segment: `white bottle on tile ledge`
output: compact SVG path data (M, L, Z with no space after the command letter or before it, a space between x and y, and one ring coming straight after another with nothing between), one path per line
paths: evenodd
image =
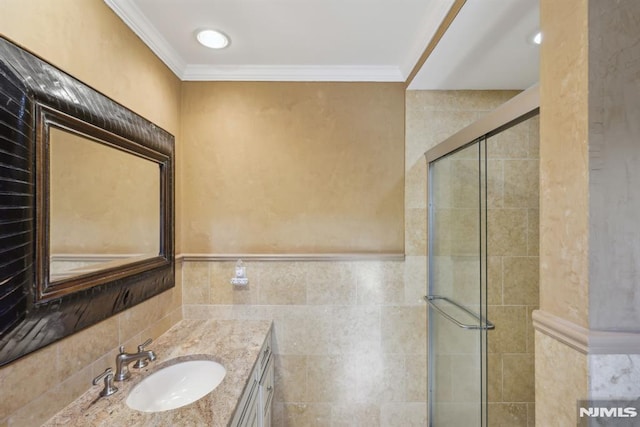
M246 275L246 268L241 260L239 259L236 264L235 269L235 276L231 280L231 284L238 286L245 286L249 284L249 280Z

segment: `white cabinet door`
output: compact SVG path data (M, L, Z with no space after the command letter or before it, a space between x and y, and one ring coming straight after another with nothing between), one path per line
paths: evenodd
M259 402L259 385L255 377L255 372L252 372L252 382L249 388L241 398L239 406L240 411L236 416L232 426L243 427L253 427L250 423L250 414L252 410L256 413Z
M259 390L260 398L260 427L271 426L271 409L274 391L274 369L273 356L269 360L261 378Z
M262 427L271 427L271 416L272 412L271 410L271 406L269 406L267 412L266 414L265 412L263 419L263 423Z
M260 427L259 420L259 410L258 399L254 398L250 403L251 406L249 408L245 419L242 425L244 427Z

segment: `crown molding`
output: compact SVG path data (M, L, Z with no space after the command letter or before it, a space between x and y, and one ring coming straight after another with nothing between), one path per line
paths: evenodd
M181 79L185 81L308 81L339 82L403 82L404 78L400 69L395 66L284 66L250 65L237 66L187 65Z
M535 310L532 315L534 328L538 331L547 335L587 355L600 354L640 354L640 332L628 332L606 331L591 330L549 313L541 310Z
M116 14L152 51L176 76L182 79L186 65L183 59L149 21L137 6L130 0L103 0Z

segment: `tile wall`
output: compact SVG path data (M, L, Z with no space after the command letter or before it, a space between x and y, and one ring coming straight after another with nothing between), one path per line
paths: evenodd
M229 282L234 272L235 262L184 262L184 318L275 319L276 392L274 404L274 426L423 426L425 422L426 380L426 346L425 307L420 301L424 284L405 280L406 266L402 260L356 261L256 261L244 260L250 282L246 288L232 286Z
M496 325L495 329L488 332L488 375L489 425L510 427L535 426L534 332L530 313L539 306L539 258L538 254L539 182L539 117L535 116L487 140L488 206L487 220L488 248L488 318Z

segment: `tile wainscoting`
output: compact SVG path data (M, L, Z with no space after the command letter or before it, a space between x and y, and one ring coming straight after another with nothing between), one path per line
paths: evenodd
M286 426L309 425L353 426L423 426L426 422L426 308L422 298L426 281L425 268L418 267L425 257L409 257L405 260L400 256L394 260L380 259L299 261L288 260L255 261L243 258L250 284L245 287L235 287L229 283L234 273L235 261L183 261L183 315L187 319L273 319L277 391L274 404L274 425Z

